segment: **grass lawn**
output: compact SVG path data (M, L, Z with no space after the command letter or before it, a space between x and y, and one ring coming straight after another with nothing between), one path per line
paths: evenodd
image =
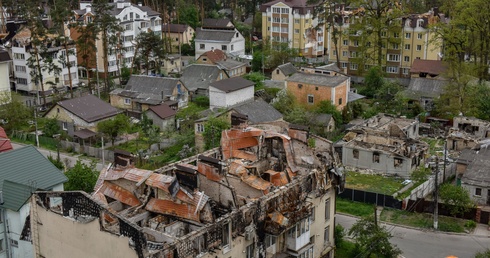
M403 187L402 183L403 179L394 178L381 176L382 175L375 175L363 174L355 172L349 171L346 176L346 186L344 187L350 188L389 195L391 195Z
M394 209L384 208L381 214L381 221L384 221L396 224L399 224L413 227L429 229L433 228L433 218L432 214L422 213L415 213L404 211ZM438 227L440 231L449 232L454 232L461 233L465 232L465 227L464 227L466 220L443 216L439 216Z
M115 146L114 147L110 147L110 149L117 149L124 150L130 152L134 154L137 154L139 150L147 150L148 148L148 143L138 139L134 139Z
M336 198L336 211L349 214L356 216L362 217L374 214L374 210L373 205L364 203L356 202L351 201L340 198Z

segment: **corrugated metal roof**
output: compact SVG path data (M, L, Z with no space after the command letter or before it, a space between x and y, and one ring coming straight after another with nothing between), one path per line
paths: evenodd
M261 178L254 175L245 175L241 178L243 182L252 187L259 190L266 191L273 185L269 182Z
M156 100L156 104L160 103L168 96L172 96L174 90L180 83L182 88L183 87L187 88L183 82L177 78L161 77L138 75L132 75L129 80L126 86L124 91L114 91L110 94L119 94L125 96L138 99L134 101L142 102L149 101L153 104Z
M46 158L33 146L27 146L22 148L0 153L0 163L1 167L0 174L0 190L3 190L4 181L8 181L34 189L50 190L54 187L67 181L67 177ZM28 197L19 195L10 195L8 201L5 196L4 200L15 204L24 203L27 201Z
M196 29L195 40L196 42L203 41L212 41L217 42L230 43L235 36L235 33L240 33L234 30L222 30L206 29L198 28Z
M288 76L297 72L297 68L291 63L288 63L280 65L276 68L282 71L284 75Z
M26 185L20 184L6 180L3 181L2 189L4 201L3 205L1 207L15 211L17 211L27 202L30 197L32 192L36 191L36 189Z
M149 109L159 117L162 119L165 119L176 115L176 111L165 104L159 104L161 105L153 106L149 107Z
M281 120L284 116L271 105L261 99L256 100L252 101L241 104L234 107L232 109L239 113L243 115L248 115L248 121L252 124L254 124L266 122L270 122L280 120Z
M186 204L179 204L174 202L170 200L164 200L153 198L151 198L145 207L146 210L162 214L176 216L176 217L183 218L195 221L200 222L199 216L199 212L196 212L196 207L192 205Z
M209 89L209 84L214 82L219 79L219 75L222 70L216 65L202 64L192 64L184 68L183 73L181 78L180 78L189 91L195 91L198 89ZM225 74L225 80L229 76Z
M101 193L107 196L119 201L132 207L141 204L140 200L129 191L120 186L106 181L101 187L98 191L98 193Z

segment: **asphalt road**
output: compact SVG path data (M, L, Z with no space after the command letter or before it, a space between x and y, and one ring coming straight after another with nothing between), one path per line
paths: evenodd
M60 153L60 158L66 165L65 160L68 162L68 166L71 167L75 165L77 160L80 158L82 162L88 165L91 163L91 160L86 158L68 154L66 153ZM41 148L36 148L46 157L50 156L55 157L57 156L57 152L55 151L45 149ZM17 149L22 147L26 145L12 142L13 149ZM102 162L100 160L96 165L97 172L102 170Z
M402 256L409 258L444 258L452 255L461 258L474 258L475 254L490 247L490 238L480 236L457 234L448 234L439 232L425 231L390 225L385 225L393 236L389 241L398 246L403 252ZM336 214L336 223L342 225L348 231L358 218L338 214Z

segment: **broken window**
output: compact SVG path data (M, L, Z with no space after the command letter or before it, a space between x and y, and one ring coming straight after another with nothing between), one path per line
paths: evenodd
M266 234L265 241L266 248L268 248L276 244L277 237L275 236Z
M228 222L224 224L222 230L222 246L225 248L229 248L230 244L230 223Z
M254 255L254 243L251 244L246 247L246 258L252 258L256 257Z
M359 150L353 150L353 158L355 159L359 159Z
M394 166L395 168L401 166L403 162L403 159L399 158L394 158Z
M475 196L481 196L482 189L480 188L475 188Z
M204 235L203 235L196 237L193 241L193 246L197 253L199 254L205 252L205 242Z
M374 154L373 152L373 163L380 163L380 154L375 152Z
M325 204L325 221L328 221L330 218L330 199L326 199Z

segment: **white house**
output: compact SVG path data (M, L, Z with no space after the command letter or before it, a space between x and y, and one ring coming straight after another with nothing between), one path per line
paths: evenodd
M211 50L218 49L229 55L237 56L245 54L245 40L243 36L233 25L228 19L204 19L206 20L202 28L197 28L195 36L195 56L197 60L203 53ZM212 20L212 23L208 22Z
M217 107L229 107L239 103L251 100L254 98L254 82L245 79L241 77L235 77L231 78L213 82L209 85L209 90L210 108Z
M42 91L40 84L36 84L31 75L31 69L28 65L28 61L34 51L31 42L31 33L29 29L24 26L11 40L11 52L13 59L13 70L15 78L15 87L17 91L31 92ZM54 72L43 68L42 75L44 87L44 92L48 93L51 89L61 88L70 86L68 67L66 64L66 52L63 47L59 45L54 40L50 43L46 43L47 51L53 56L53 65L62 70L59 75ZM76 48L74 44L70 44L68 47L68 59L70 63L70 71L72 83L72 86L77 87L79 82L77 74L77 67ZM39 56L41 65L44 65L42 60Z
M7 103L10 98L10 83L9 79L10 75L9 71L9 67L12 60L8 52L4 50L0 49L0 105L5 104Z
M111 12L118 21L123 31L120 35L122 44L121 48L113 49L116 51L110 51L108 58L108 71L111 76L115 76L119 74L119 69L124 66L129 67L133 61L135 54L135 39L141 32L152 32L160 37L162 34L162 21L158 12L152 10L150 7L139 4L138 5L132 4L130 0L115 0L110 4L112 7ZM89 1L82 1L80 4L80 10L74 10L77 20L85 24L91 23L96 15ZM97 51L96 56L97 63L96 67L90 67L93 69L97 69L100 73L104 73L103 52L102 41L100 36L96 42Z
M47 159L33 146L27 146L22 148L0 153L0 160L2 175L0 178L0 192L3 200L0 204L0 258L17 258L34 257L34 248L31 242L26 240L26 235L23 230L26 219L30 213L30 205L29 200L33 191L64 191L63 183L67 181L67 177ZM59 204L59 200L51 199L51 208Z

